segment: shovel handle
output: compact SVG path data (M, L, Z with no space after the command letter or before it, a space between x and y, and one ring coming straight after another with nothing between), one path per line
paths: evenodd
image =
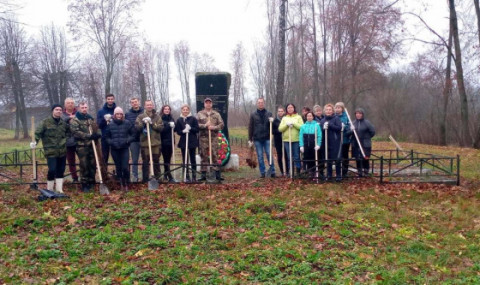
M103 182L102 175L100 167L100 165L97 152L95 140L92 140L92 144L94 153L95 161L96 163L97 173L99 177L99 181L102 185ZM92 129L90 125L89 127L89 132L91 136L92 134Z
M146 123L147 133L147 137L149 150L150 172L150 176L153 177L154 175L153 162L152 149L151 144L150 127L150 123L148 122Z
M36 182L37 178L36 153L36 148L33 148L32 151L32 161L33 177L34 183ZM31 132L32 142L35 142L35 121L34 116L31 116Z

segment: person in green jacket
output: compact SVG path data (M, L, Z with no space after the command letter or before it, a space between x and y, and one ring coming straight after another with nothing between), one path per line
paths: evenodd
M140 137L140 141L142 161L142 182L144 183L148 182L150 157L148 143L147 125L149 127L152 156L155 179L160 179L160 165L161 141L161 136L160 134L164 127L162 119L160 115L156 113L154 104L152 100L145 100L144 107L145 112L137 116L135 123L135 128L141 132Z
M43 144L44 152L47 162L48 167L47 180L47 189L53 191L55 185L55 191L63 194L63 176L66 165L66 142L69 130L67 123L61 118L63 110L61 105L55 104L51 107L52 115L42 121L35 131L35 141L30 144L31 149L37 148L36 147L37 142L41 139Z
M297 114L295 105L290 103L286 105L287 114L283 117L281 122L279 126L279 131L283 133L282 138L284 143L284 147L286 151L287 173L292 170L291 165L295 164L296 172L300 173L301 164L299 152L299 133L300 129L303 124L303 120L301 116ZM291 151L289 150L291 145Z
M312 178L314 177L315 171L315 167L318 162L315 159L315 153L320 149L322 138L322 132L318 123L314 120L314 116L313 112L307 112L306 117L305 115L307 121L301 127L299 135L299 140L300 152L304 154L303 160L304 162L305 170L310 172Z

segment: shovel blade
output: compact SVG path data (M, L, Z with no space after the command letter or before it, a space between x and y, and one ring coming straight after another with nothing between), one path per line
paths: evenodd
M148 190L157 190L159 188L159 184L157 180L153 178L148 181Z
M100 184L99 189L100 187L100 194L103 195L108 195L110 194L109 190L107 186L103 184Z

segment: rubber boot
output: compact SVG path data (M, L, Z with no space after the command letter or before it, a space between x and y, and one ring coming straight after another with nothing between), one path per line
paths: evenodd
M202 171L201 174L201 178L197 181L206 181L207 180L206 177L206 171Z
M224 178L221 177L221 172L219 171L215 171L216 180L221 181L225 180L224 179Z
M56 180L55 178L56 186L56 192L60 193L64 193L63 190L63 185L64 179L62 178L57 178Z
M55 180L47 180L47 190L54 191L54 188Z
M90 191L89 186L88 184L84 183L82 183L81 186L81 191L85 193L89 192Z

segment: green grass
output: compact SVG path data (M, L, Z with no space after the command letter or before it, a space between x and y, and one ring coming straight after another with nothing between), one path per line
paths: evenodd
M113 192L105 198L97 193L81 194L67 184L67 192L72 199L35 202L36 194L25 187L7 186L0 188L0 283L13 284L71 283L104 284L199 284L242 284L249 283L296 284L480 284L480 195L475 179L466 177L461 186L385 184L363 181L353 183L312 185L283 179L255 179L258 173L241 168L240 172L225 172L227 179L245 181L239 184L209 185L162 185L159 191L149 191L139 186L126 193ZM477 150L462 150L462 174L475 176L478 165ZM425 146L431 152L454 154L459 149ZM414 149L422 149L422 145L412 145Z

